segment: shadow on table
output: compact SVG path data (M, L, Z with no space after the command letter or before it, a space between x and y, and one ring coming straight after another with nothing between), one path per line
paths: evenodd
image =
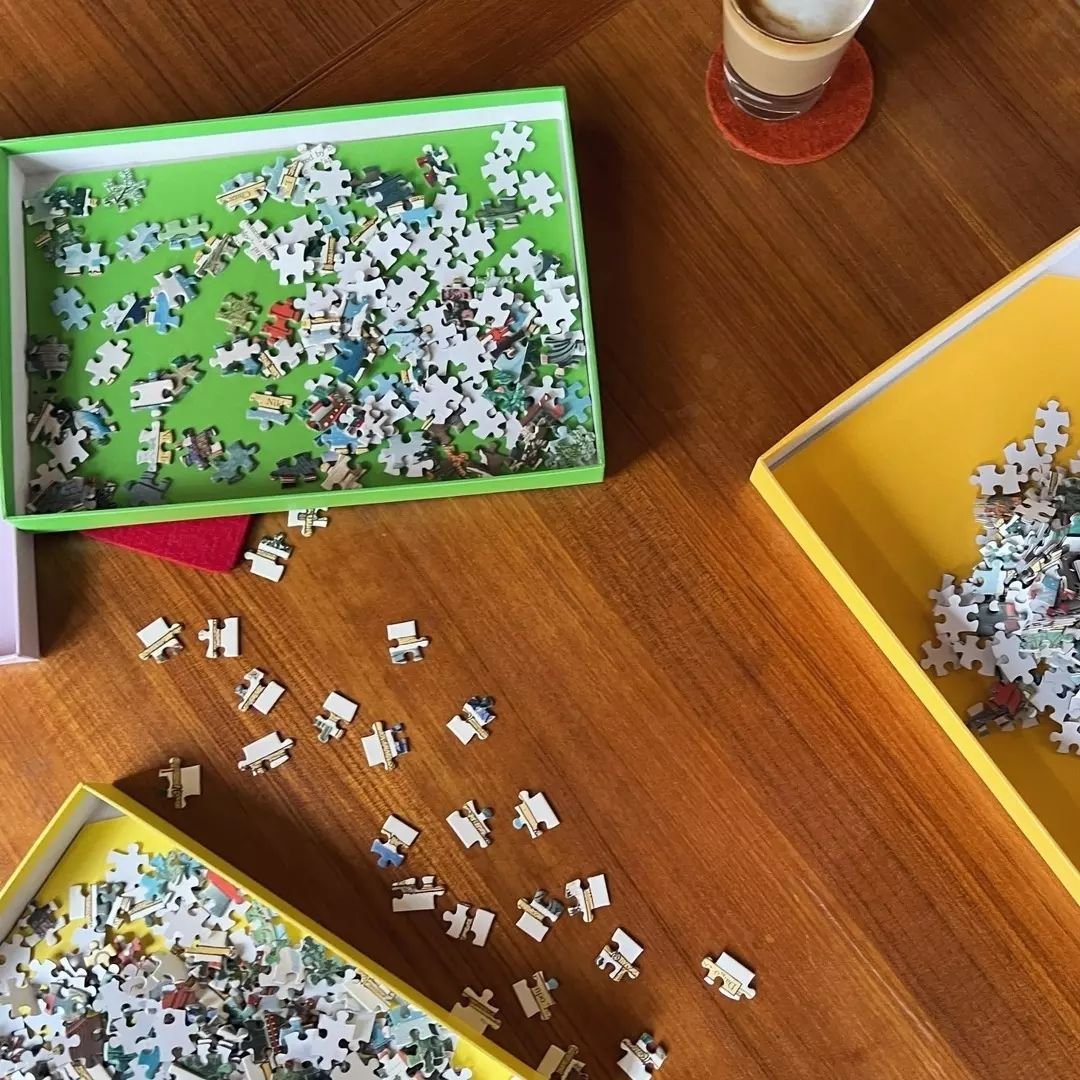
M49 656L63 647L80 624L94 617L92 605L84 595L90 576L87 566L89 545L81 541L78 534L38 535L34 541L40 650L42 656Z
M229 788L228 781L204 766L202 776L203 795L191 799L182 811L165 799L156 768L116 781L119 788L289 904L418 991L448 1008L459 998L462 986L494 987L505 1022L494 1041L530 1064L540 1059L550 1042L617 1045L620 1038L642 1029L641 1000L616 1010L612 994L597 993L585 978L562 978L551 1026L524 1021L510 990L511 983L532 973L535 958L521 965L519 941L504 937L501 948L474 949L446 938L440 914L406 917L390 914L390 884L399 877L438 872L437 867L426 864L420 851L410 855L408 866L396 874L378 870L367 852L368 838L321 827L310 806L297 808L295 817L263 802L257 787L250 799ZM497 911L496 933L514 935L512 913L490 899L470 895L467 899ZM186 763L198 758L196 746L171 747ZM244 779L249 784L275 783L270 776ZM449 883L447 900L464 900Z
M640 222L635 223L628 188L612 179L631 175L623 150L611 131L579 113L574 118L574 136L589 273L589 287L601 391L608 477L615 475L648 449L648 439L662 429L654 425L647 431L632 424L626 401L616 402L615 391L630 389L630 402L649 385L646 365L655 360L655 336L638 321L649 318L646 300L634 286L634 273L643 254L633 248L633 235Z

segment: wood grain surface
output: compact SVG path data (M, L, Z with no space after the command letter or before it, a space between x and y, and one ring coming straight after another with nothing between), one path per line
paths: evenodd
M521 85L568 85L581 168L611 468L601 487L334 512L332 528L300 544L280 586L247 575L207 576L72 537L39 540L39 588L46 663L2 672L0 872L8 872L77 779L117 779L122 787L447 1006L465 985L493 988L506 1018L498 1040L534 1065L551 1041L581 1045L595 1077L614 1076L619 1040L649 1028L671 1051L662 1078L1057 1078L1080 1074L1080 945L1072 902L746 483L754 456L854 380L1076 224L1080 205L1079 11L1069 0L882 0L861 33L877 69L878 95L868 128L844 154L819 165L783 171L732 154L713 131L703 99L703 75L720 26L720 1L329 0L323 3L4 3L0 130L12 135ZM439 921L390 915L388 876L375 868L367 847L388 811L425 829L408 869L441 874L457 898L496 909L499 923L484 951L446 939ZM355 731L333 748L316 743L309 721L331 688L362 701L364 720L404 721L415 750L392 775L364 769ZM272 722L299 742L290 766L258 779L238 773L239 748L269 725L234 709L232 686L255 663L289 688ZM603 869L616 901L591 927L565 919L541 946L512 928L515 899ZM700 958L727 947L759 971L757 1000L735 1006L701 984ZM607 931L619 924L646 946L637 983L614 986L593 965ZM188 651L165 666L138 663L134 630L160 614L187 624ZM204 763L204 795L179 814L160 797L155 772L172 752ZM491 741L463 749L442 727L467 695L495 694L499 715ZM244 616L244 659L211 663L200 658L193 632L208 615ZM465 853L441 819L472 797L496 807L494 847ZM509 984L540 967L563 983L551 1024L521 1020ZM536 844L509 828L517 790L545 789L564 825ZM434 641L423 664L392 668L385 655L384 624L414 616ZM941 402L943 425L963 401Z

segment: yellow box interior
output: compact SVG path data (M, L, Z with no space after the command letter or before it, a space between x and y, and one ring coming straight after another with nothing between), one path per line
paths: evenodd
M309 935L347 963L368 974L460 1037L453 1056L454 1068L472 1070L472 1080L525 1080L539 1075L472 1030L460 1025L447 1011L421 995L339 939L304 918L299 912L182 834L160 818L107 785L81 785L76 788L0 892L0 942L4 939L23 903L11 904L26 887L41 882L32 892L39 902L56 902L67 913L69 886L104 880L110 853L136 843L146 855L177 849L187 852L215 873L239 886L252 898L277 912L294 943ZM55 958L70 951L73 926L65 926L55 947L40 942L33 951L36 959ZM153 952L165 947L164 940L151 936L145 923L134 923L119 929L139 935ZM73 831L73 837L50 862L49 851Z
M1003 463L1003 447L1032 435L1035 409L1054 397L1073 415L1074 438L1057 458L1062 462L1080 449L1080 279L1050 274L1038 277L782 459L768 470L791 505L782 513L764 484L757 484L821 567L832 577L812 547L818 541L856 587L845 597L859 616L860 594L869 610L863 620L888 653L872 614L879 615L909 658L919 659L921 643L935 636L929 589L937 587L943 572L967 578L978 556L973 507L978 492L968 479L980 463ZM897 667L944 725L945 721L925 683L932 682L953 711L947 730L1080 901L1080 759L1058 753L1048 738L1051 724L1008 733L994 732L981 741L954 726L971 705L984 699L991 680L965 670L939 678L893 655ZM987 754L1061 849L1058 856L1018 805L1009 805L1007 785L996 783ZM814 535L800 535L800 515Z

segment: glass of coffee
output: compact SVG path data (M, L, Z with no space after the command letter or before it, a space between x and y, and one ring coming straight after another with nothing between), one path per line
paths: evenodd
M723 0L725 77L727 93L733 103L747 113L762 120L786 120L803 115L818 101L846 48L873 4L873 0Z

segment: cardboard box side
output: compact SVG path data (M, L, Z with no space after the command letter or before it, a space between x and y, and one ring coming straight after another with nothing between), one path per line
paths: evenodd
M492 477L373 488L360 488L344 491L325 491L320 487L308 493L292 490L279 495L251 496L238 499L221 499L120 508L115 510L92 510L50 514L18 514L8 518L10 525L29 532L63 532L123 525L278 512L293 509L370 505L418 500L549 489L602 482L604 477L602 464L567 469L549 470Z
M952 706L931 681L918 663L871 604L788 496L771 470L769 461L764 456L756 462L750 481L780 520L954 744L1076 901L1080 904L1080 872L1002 771L963 723Z
M930 329L905 348L875 368L845 391L838 395L763 453L760 459L770 468L777 466L788 456L797 451L822 431L909 371L912 367L929 359L939 346L1040 275L1049 271L1080 276L1080 263L1073 258L1080 255L1080 227L982 292L953 314Z
M571 119L564 90L563 95L563 122L562 133L565 174L570 206L571 225L574 238L582 328L589 366L589 392L600 474L602 480L606 461L606 455L601 412L599 369L591 307L585 233L582 215Z
M18 581L18 628L17 651L18 659L22 661L38 660L40 654L35 549L33 535L17 533L15 538Z
M261 886L254 880L113 786L90 783L82 786L101 801L151 827L164 836L176 847L183 850L217 873L235 883L257 901L271 908L302 929L304 933L387 986L456 1034L476 1052L477 1057L472 1065L475 1070L478 1063L486 1069L506 1068L508 1078L518 1076L525 1080L542 1080L536 1072L527 1068L498 1046L457 1022L448 1011L416 991L401 979L368 958L342 939L318 926L295 907ZM487 1070L482 1076L494 1078L496 1074Z
M461 114L468 111L559 104L565 102L565 87L551 86L346 105L326 108L234 116L182 122L37 136L0 141L0 151L9 154L39 156L111 145L126 145L163 140L200 139L210 136L231 136L251 131L263 132L315 127L325 124L347 124L358 121L437 114L454 117L456 126Z
M0 264L7 267L6 280L0 288L0 410L12 410L13 417L10 425L0 421L0 510L5 518L20 511L14 499L16 469L14 440L23 435L23 430L15 423L13 386L13 352L15 333L11 317L12 298L10 285L21 272L11 241L12 223L18 211L18 204L13 198L12 187L13 159L10 154L0 151L0 210Z
M6 185L1 206L6 207L6 220L0 223L0 262L7 260L8 276L5 287L0 290L0 432L4 433L0 448L3 467L0 500L5 516L24 511L29 495L30 460L31 452L26 435L30 396L29 378L23 355L28 344L24 266L24 240L22 204L25 186L15 158L5 155L6 168L1 171ZM10 412L8 416L2 415L5 408Z
M0 665L33 660L39 657L34 541L32 535L19 532L5 522L0 521Z

